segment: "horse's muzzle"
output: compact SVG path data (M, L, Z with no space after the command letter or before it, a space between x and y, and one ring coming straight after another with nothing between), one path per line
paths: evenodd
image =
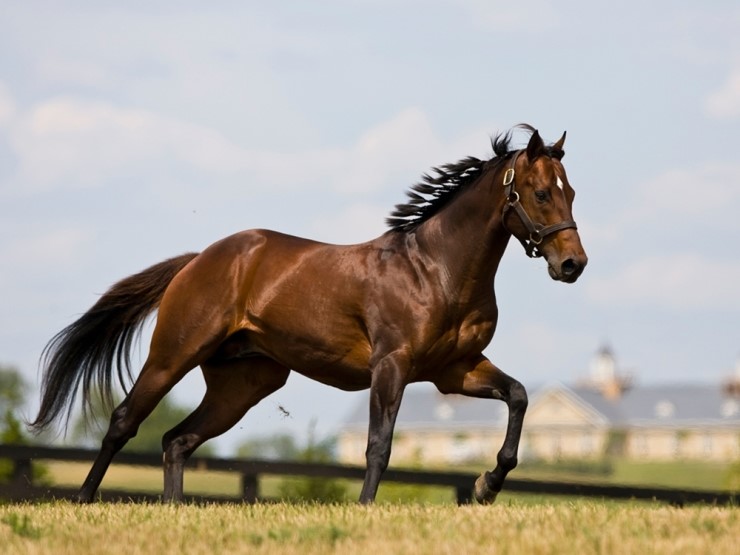
M565 259L557 263L553 264L548 261L548 271L552 279L568 283L572 283L576 281L582 273L588 261L587 257L585 255Z

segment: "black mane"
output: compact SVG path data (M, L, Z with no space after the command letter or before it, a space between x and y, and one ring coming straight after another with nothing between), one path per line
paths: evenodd
M456 194L477 180L485 170L495 167L511 153L510 146L513 131L498 134L490 140L494 155L490 160L483 160L473 157L466 157L458 162L435 167L430 171L437 175L422 174L422 181L412 186L406 193L409 198L408 202L396 205L395 209L386 220L387 225L394 231L410 232L429 219L454 198ZM526 123L516 126L533 134L535 129ZM563 155L548 146L547 154L553 156Z

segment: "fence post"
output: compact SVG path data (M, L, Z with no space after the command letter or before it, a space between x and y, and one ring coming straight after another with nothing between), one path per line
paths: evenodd
M256 503L258 496L258 475L254 473L248 473L244 472L241 476L242 497L245 502L252 504Z
M455 487L456 491L457 505L464 505L472 503L472 492L470 486L459 486L459 485Z
M32 462L30 458L19 458L14 460L13 470L11 480L16 486L31 487L32 485Z

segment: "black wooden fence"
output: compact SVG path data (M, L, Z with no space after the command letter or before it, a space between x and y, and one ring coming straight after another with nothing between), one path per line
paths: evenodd
M364 477L364 467L321 463L276 461L250 459L229 459L210 457L193 457L188 461L187 468L233 472L241 475L241 497L187 496L188 501L229 502L242 502L253 503L261 499L259 488L261 477L266 475L353 479L361 481ZM505 491L551 495L561 495L610 499L634 499L662 501L681 506L687 503L705 503L723 505L737 502L737 496L729 493L692 490L681 490L610 485L562 483L508 478L504 485ZM13 472L10 481L0 485L0 499L22 500L71 498L77 489L54 487L35 484L32 477L32 461L59 461L92 462L97 454L97 450L34 446L0 445L0 459L12 460ZM449 487L454 489L458 504L471 503L473 485L478 475L464 472L426 471L389 468L383 476L383 481L410 484ZM162 456L157 454L120 452L115 459L116 464L153 467L162 467ZM160 495L125 491L118 491L102 488L99 494L103 501L158 501Z

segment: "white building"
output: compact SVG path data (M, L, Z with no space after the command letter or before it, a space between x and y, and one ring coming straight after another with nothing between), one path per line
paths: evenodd
M633 386L630 377L619 374L611 350L601 349L595 358L590 378L571 387L557 383L533 389L529 395L530 400L519 450L519 459L599 459L608 454L643 460L697 459L719 461L730 461L740 458L740 387L733 388L734 380L723 385L677 384ZM457 464L469 461L494 460L504 438L508 412L504 402L440 394L433 387L411 386L406 391L396 424L391 463L399 465L421 462L436 464ZM364 464L367 437L368 407L367 398L356 407L340 431L338 443L339 459L347 463Z

